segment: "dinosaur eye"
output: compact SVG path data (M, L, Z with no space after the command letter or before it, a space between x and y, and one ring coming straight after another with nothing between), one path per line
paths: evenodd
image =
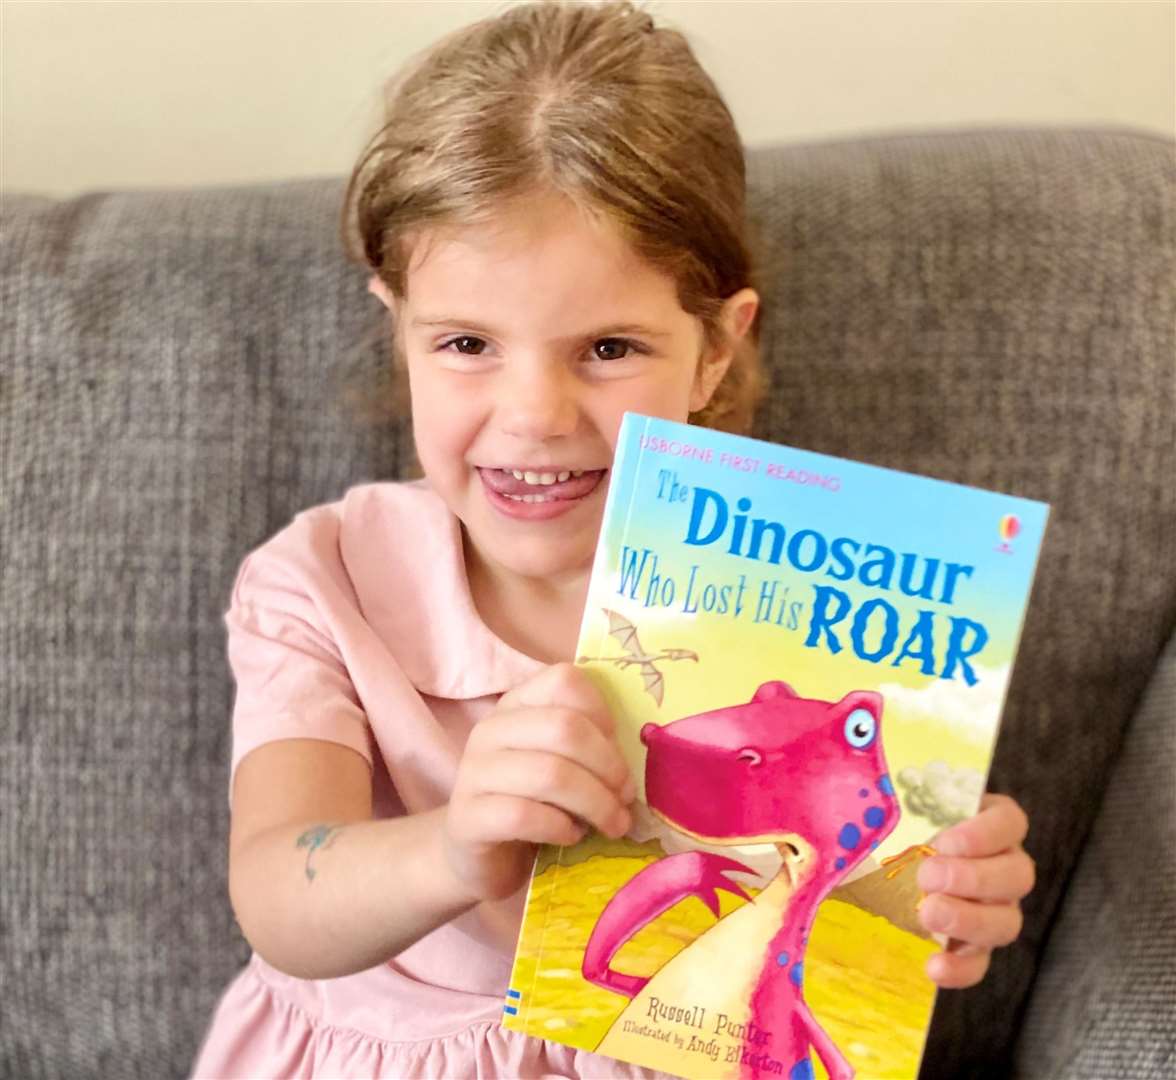
M845 720L844 737L851 746L858 749L864 749L871 745L875 738L877 730L876 718L866 709L858 708L850 712Z
M762 756L759 752L752 748L748 747L743 749L738 753L737 760L746 761L753 767L760 765L762 762Z

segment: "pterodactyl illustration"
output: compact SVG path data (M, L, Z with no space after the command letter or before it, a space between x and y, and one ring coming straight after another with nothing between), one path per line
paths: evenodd
M624 668L634 664L640 665L645 690L653 697L659 707L662 703L664 694L664 677L655 664L662 661L691 660L697 662L699 657L694 651L686 649L665 649L655 654L648 654L639 643L636 625L616 612L606 609L602 609L609 620L609 635L617 640L625 650L625 655L612 657L578 657L578 663L599 662L608 662Z

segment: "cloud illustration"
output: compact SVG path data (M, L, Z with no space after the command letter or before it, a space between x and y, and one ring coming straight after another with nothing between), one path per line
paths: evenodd
M1010 665L1006 664L994 669L978 665L972 665L978 680L971 688L961 680L935 679L926 687L914 688L894 683L879 685L878 692L882 694L887 706L913 719L929 719L947 724L973 741L980 740L988 742L993 736L1010 675Z
M978 771L968 768L953 769L944 761L934 760L921 769L911 766L901 769L896 778L901 791L904 805L909 812L928 819L934 825L942 827L953 825L972 815L983 791L984 778Z

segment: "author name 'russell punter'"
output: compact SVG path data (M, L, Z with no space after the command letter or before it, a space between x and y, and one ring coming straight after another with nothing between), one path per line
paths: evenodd
M684 1006L672 1005L656 997L650 997L648 1004L648 1019L655 1021L667 1021L702 1030L706 1027L706 1008L699 1006ZM719 1012L713 1021L712 1035L722 1035L743 1040L758 1045L766 1042L771 1033L751 1022L744 1023L736 1022L724 1012Z

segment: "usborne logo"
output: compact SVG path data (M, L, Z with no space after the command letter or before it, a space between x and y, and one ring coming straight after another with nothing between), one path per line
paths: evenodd
M504 1013L511 1015L517 1015L518 1011L517 1004L521 999L521 992L512 988L507 989L507 1001L504 1005Z
M1021 524L1018 517L1012 514L1006 514L1000 520L998 529L1002 542L995 550L1001 553L1012 554L1013 550L1010 543L1021 531Z

